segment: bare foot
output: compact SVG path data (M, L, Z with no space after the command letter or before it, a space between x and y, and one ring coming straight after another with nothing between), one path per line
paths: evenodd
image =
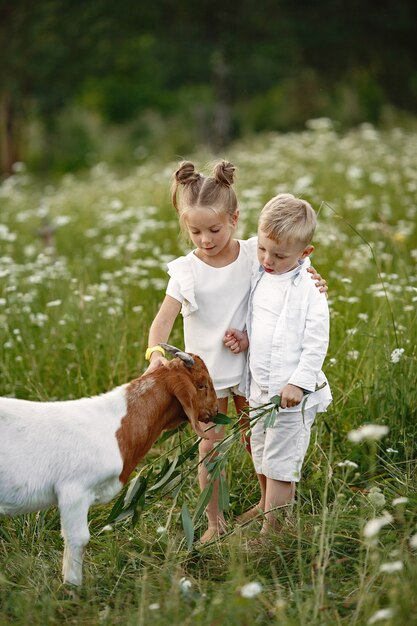
M242 525L246 523L263 515L263 510L258 504L253 507L242 514L236 518L236 522L238 525Z
M219 520L216 526L209 526L207 530L203 534L200 539L200 543L207 543L217 539L223 535L227 532L226 523L224 520Z

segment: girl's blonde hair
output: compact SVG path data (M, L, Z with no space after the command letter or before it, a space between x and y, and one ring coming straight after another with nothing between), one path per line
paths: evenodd
M264 233L270 238L276 241L281 240L299 243L303 245L309 244L313 237L316 226L316 214L314 210L308 202L296 197L291 194L279 194L271 199L264 207L261 212L259 220L259 226Z
M236 213L238 207L236 194L233 188L235 166L229 162L222 160L215 165L211 176L205 176L199 173L192 162L184 161L180 163L178 169L174 172L171 190L171 198L173 205L178 213L181 229L186 232L185 219L188 210L196 208L205 208L210 209L217 213L223 213L231 217Z

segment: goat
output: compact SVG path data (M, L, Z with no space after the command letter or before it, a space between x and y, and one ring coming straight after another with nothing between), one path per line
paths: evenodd
M50 402L38 402L0 397L0 515L15 515L42 510L54 505L59 507L64 548L62 573L64 582L79 586L82 582L82 564L84 551L90 537L88 526L88 513L90 505L109 502L127 482L132 471L163 430L174 428L188 419L197 436L207 437L198 422L208 423L217 413L217 398L207 369L201 358L162 344L169 351L178 357L161 367L99 396L74 400Z

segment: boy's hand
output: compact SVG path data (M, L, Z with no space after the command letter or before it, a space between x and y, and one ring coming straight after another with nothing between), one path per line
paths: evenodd
M312 279L316 281L316 287L319 288L319 291L326 294L327 297L328 287L326 280L323 278L321 276L316 270L313 266L308 267L306 270L312 274Z
M281 408L288 408L293 407L299 404L302 400L304 395L302 389L297 386L291 384L287 384L282 390L280 396L281 394Z
M235 329L228 329L225 334L223 341L224 345L228 348L234 353L237 354L248 349L249 343L248 338L246 332Z

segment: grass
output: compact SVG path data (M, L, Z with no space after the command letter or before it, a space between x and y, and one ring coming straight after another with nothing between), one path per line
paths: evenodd
M321 120L300 134L258 136L233 145L226 156L237 165L241 215L239 236L254 235L258 212L271 196L284 190L306 197L320 213L313 262L328 281L332 324L330 349L325 367L335 399L328 412L317 417L292 518L283 527L272 547L253 547L249 540L259 533L258 521L236 529L233 518L258 500L259 495L249 456L236 444L227 456L226 470L230 491L229 519L231 532L221 541L202 546L197 540L189 551L180 523L184 503L192 514L198 499L195 473L184 467L184 485L146 509L135 529L126 519L109 532L102 531L113 503L90 510L91 537L85 560L85 585L77 592L60 584L62 549L57 510L0 520L0 624L189 624L198 625L301 624L318 625L384 623L417 624L417 601L415 596L417 515L416 464L417 393L416 338L417 189L415 159L417 133L396 128L381 132L367 125L340 135L327 120ZM0 185L0 394L37 400L67 399L100 393L143 372L148 327L164 294L166 262L188 249L179 236L176 217L168 202L169 177L176 163L148 162L122 176L101 163L81 176L68 175L48 186L22 171ZM365 423L386 425L390 432L379 441L350 442L347 434ZM160 457L189 433L184 431L154 448L143 463L162 464ZM371 538L363 534L367 522L389 515L391 520ZM53 247L45 249L37 232L45 222L53 226ZM181 320L177 321L170 342L182 345ZM261 584L252 598L245 597L248 582ZM208 155L195 154L193 159L202 167ZM392 352L401 348L398 362Z

